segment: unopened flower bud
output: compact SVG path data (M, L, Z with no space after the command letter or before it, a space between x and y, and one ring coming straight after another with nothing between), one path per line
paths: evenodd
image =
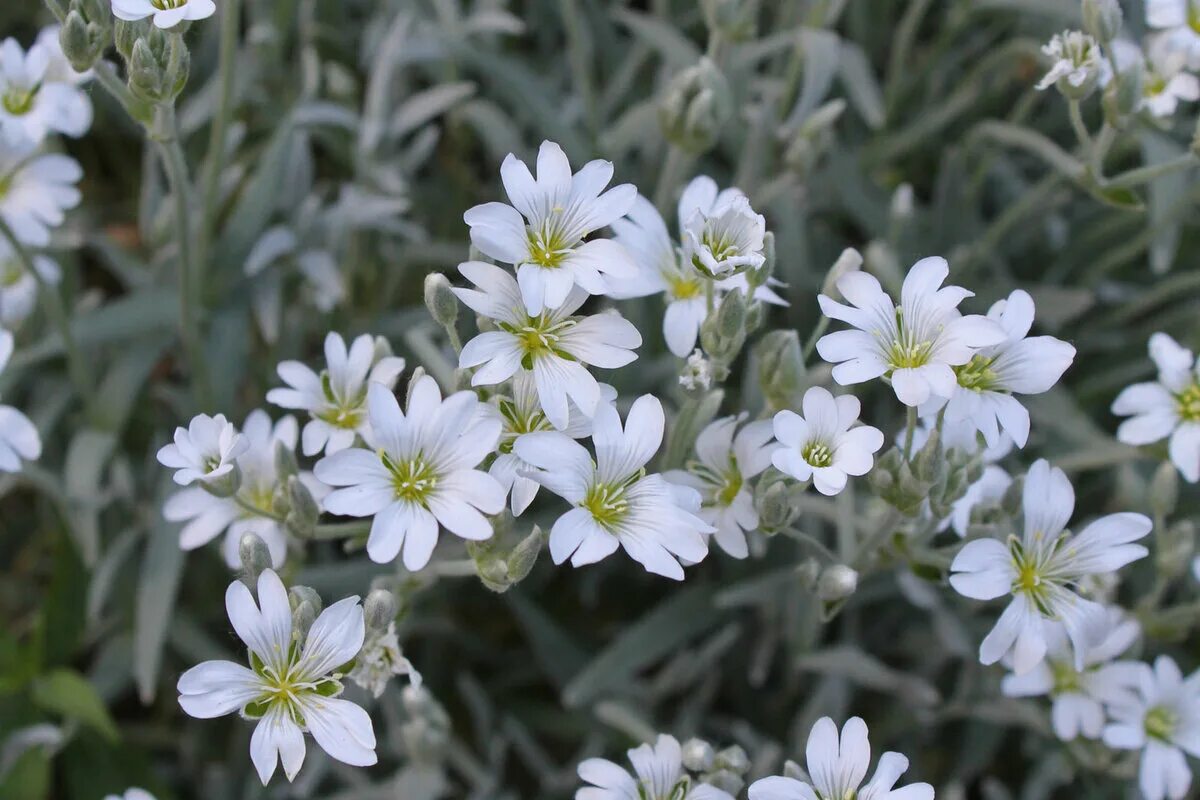
M130 21L116 19L114 26L114 36L116 48L122 57L128 63L131 59L133 50L137 41L149 30L150 24L148 20Z
M1121 67L1120 72L1109 82L1104 92L1101 104L1106 122L1119 129L1127 127L1130 117L1141 109L1144 97L1145 68L1139 59Z
M273 562L269 549L263 540L257 535L253 533L244 533L239 542L239 556L244 574L248 582L254 583L262 572L272 567Z
M323 608L323 602L318 592L311 587L303 585L295 585L288 590L288 594L290 607L294 610L298 608L301 604L306 603L310 606L314 613L319 614Z
M702 785L710 786L732 795L738 795L746 783L739 774L727 769L720 769L703 776Z
M507 569L510 585L515 584L527 577L537 560L548 539L548 534L535 524L533 530L513 548L507 559Z
M303 601L296 606L292 612L293 629L301 640L305 639L317 616L317 611L307 601Z
M679 384L686 390L690 392L697 391L706 391L711 387L713 378L710 362L706 359L701 349L696 349L688 357L679 377Z
M792 132L784 151L783 158L786 165L801 178L810 174L830 148L834 140L834 126L846 108L846 102L839 98L824 104L807 117L801 125Z
M1164 577L1172 579L1182 575L1188 568L1195 550L1196 527L1191 520L1182 520L1157 533L1156 565Z
M436 322L446 328L451 328L455 325L459 311L458 302L451 288L449 281L442 273L432 272L427 275L424 282L424 300L427 308Z
M231 469L215 478L206 477L199 480L195 483L214 497L223 498L229 498L235 495L241 486L243 476L239 465L234 461Z
M683 150L697 155L706 152L714 146L725 123L732 114L732 94L724 75L710 58L702 58L699 63L680 72L672 80L659 104L659 118L665 137L673 144Z
M794 329L770 331L761 338L754 349L757 358L759 382L765 397L773 409L791 408L798 393L805 372L799 335Z
M182 36L177 32L165 33L156 28L152 28L134 43L128 63L129 87L140 99L153 103L169 102L175 99L185 86L190 70L190 54Z
M1122 29L1123 15L1122 10L1117 0L1082 0L1082 16L1084 30L1101 43L1108 43L1115 39Z
M299 466L295 454L294 448L281 441L276 441L274 452L274 463L277 476L282 480L299 474Z
M73 10L68 12L59 31L60 45L64 54L76 71L83 72L89 69L94 65L97 55L94 48L88 24L80 13Z
M794 520L796 513L790 495L789 489L785 482L781 480L769 485L761 494L758 504L760 520L760 526L764 531L773 532L785 528Z
M307 486L303 482L298 475L292 475L287 478L288 502L288 508L285 519L286 526L296 537L307 538L313 534L320 515L320 508Z
M693 738L686 741L682 746L682 763L690 771L700 773L712 769L715 756L713 747L706 741L697 738Z
M853 248L845 248L828 272L823 283L821 293L833 299L840 299L840 294L836 289L838 281L844 276L853 272L859 271L862 267L864 259L860 252Z
M912 216L914 208L914 192L912 184L905 182L899 185L893 193L891 200L890 209L891 216L895 219L903 220Z
M840 564L832 564L822 572L818 582L817 589L818 598L828 602L833 602L845 599L853 595L857 588L858 578L858 573L848 566Z
M711 33L723 36L732 41L742 41L752 37L755 30L755 20L756 4L745 0L703 0L702 6L706 23Z
M744 749L736 744L717 752L715 759L715 766L719 769L725 769L739 775L743 774L749 769L750 763L747 755Z
M722 300L716 312L717 316L717 329L720 335L725 338L734 338L743 332L746 318L747 306L744 294L740 291L730 291Z
M1174 465L1170 461L1165 461L1157 468L1149 488L1149 501L1151 509L1155 515L1165 518L1173 514L1176 508L1178 497L1178 473Z
M365 625L370 631L383 631L394 622L399 609L398 600L392 592L382 589L374 589L367 596L363 603Z

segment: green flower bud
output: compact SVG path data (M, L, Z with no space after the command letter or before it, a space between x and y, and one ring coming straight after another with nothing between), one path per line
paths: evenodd
M810 557L797 566L795 572L800 586L806 589L811 589L815 587L821 572L821 567L818 561L814 558Z
M857 588L858 573L848 566L840 564L829 565L822 573L818 581L817 592L819 598L827 602L834 602L843 600L853 595Z
M1172 462L1165 461L1157 468L1149 488L1149 502L1154 515L1166 518L1174 513L1178 499L1178 473Z
M790 408L794 405L806 370L803 362L801 345L797 331L791 329L770 331L761 338L755 348L760 387L771 408L776 409Z
M295 585L290 588L288 592L290 607L294 610L298 608L301 604L307 603L314 612L319 615L323 608L323 602L318 592L311 587L302 585Z
M224 498L232 497L240 489L242 481L242 472L236 462L232 465L232 469L220 477L213 480L201 480L197 482L200 487L215 497Z
M732 94L724 75L712 60L706 57L697 64L678 73L668 86L659 104L659 118L662 129L667 140L684 151L697 155L706 152L714 146L724 125L732 115Z
M294 631L301 641L306 638L308 633L316 619L318 613L306 600L295 607L292 612L293 628Z
M312 536L320 515L320 508L307 486L303 482L298 475L290 475L287 480L288 509L285 518L285 524L290 532L300 538L306 538Z
M745 785L745 781L737 774L730 770L724 769L720 769L706 775L702 776L702 783L724 791L731 795L737 795Z
M114 35L116 48L126 62L130 62L132 58L132 53L136 43L144 34L148 33L151 26L149 20L129 21L117 19L114 26Z
M374 589L367 596L363 604L365 624L369 631L385 631L395 619L399 610L398 600L392 592L382 589Z
M697 738L693 738L686 741L682 746L682 763L690 771L699 773L706 772L713 767L715 756L713 747L706 741Z
M433 272L427 275L424 282L424 299L426 306L434 320L444 327L451 328L455 325L459 310L458 301L453 292L447 278L441 273Z
M1122 10L1117 0L1083 0L1082 6L1083 29L1101 43L1107 43L1113 41L1121 31L1123 20Z
M277 475L280 480L284 480L288 477L298 475L299 473L299 466L295 454L294 448L281 441L276 441L274 452L274 463Z
M173 101L185 86L190 69L190 54L182 36L177 32L165 33L156 28L151 28L148 33L141 37L134 43L128 63L129 86L136 96L148 103L161 103Z
M728 770L738 775L744 774L749 769L750 763L747 755L744 749L736 744L716 753L714 764L716 768Z
M757 503L760 519L760 528L767 532L775 532L785 528L795 519L797 512L792 501L790 490L785 481L778 480L761 489L761 493Z
M1191 562L1195 547L1196 528L1192 520L1181 520L1158 534L1156 542L1157 546L1155 556L1156 565L1161 574L1168 579L1177 578L1187 570Z
M830 148L834 140L834 126L846 108L846 102L840 98L828 102L817 109L798 127L791 134L784 151L783 159L788 168L802 178L807 177L813 171Z
M245 533L239 541L239 555L245 579L253 587L262 572L272 567L273 561L267 545L259 536L253 533Z
M740 291L732 291L725 295L716 311L717 319L717 330L722 338L735 338L744 332L747 309L746 296Z
M514 547L507 559L507 570L510 586L519 582L529 575L548 539L548 534L535 524L533 530Z

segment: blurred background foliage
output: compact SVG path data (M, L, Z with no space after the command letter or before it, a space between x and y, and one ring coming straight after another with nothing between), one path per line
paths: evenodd
M259 0L245 5L217 227L203 288L209 397L198 406L178 340L171 211L156 158L138 126L95 86L96 123L88 137L64 145L84 166L83 201L56 240L73 327L98 383L94 397L78 398L65 376L61 341L41 317L26 323L0 395L31 413L47 444L43 460L0 482L0 797L94 799L137 783L165 798L563 798L573 795L577 760L602 751L614 755L656 729L746 747L759 773L797 755L816 716L863 714L878 748L901 749L942 797L1119 797L1124 789L1095 776L1111 766L1093 746L1055 747L1038 703L997 699L998 671L979 667L973 653L991 615L898 567L873 571L830 625L794 568L808 552L799 542L776 536L744 563L714 554L676 586L615 558L581 571L542 562L520 586L498 595L470 575L398 575L406 602L400 639L441 705L406 704L394 684L374 707L382 764L368 771L341 767L312 747L298 782L260 787L246 756L250 728L238 720L188 720L175 702L174 681L188 665L237 650L221 601L229 575L214 546L184 555L159 509L169 481L152 456L176 424L201 410L239 421L263 402L280 359L316 359L325 332L384 334L409 362L444 371L448 351L420 302L426 271L450 271L469 254L463 210L501 196L497 166L508 151L529 159L543 137L560 142L576 165L598 156L668 210L686 179L701 171L745 190L773 232L790 308L771 310L770 327L796 328L804 341L819 317L815 296L842 247L857 246L887 287L920 255L946 254L954 282L976 290L976 312L1020 286L1034 294L1041 329L1074 342L1080 355L1060 386L1032 402L1033 437L1026 456L1047 455L1074 476L1081 515L1145 508L1149 465L1113 441L1108 404L1122 386L1151 374L1144 342L1159 329L1196 348L1200 242L1194 172L1159 180L1140 190L1143 209L1101 203L1035 156L989 138L984 122L1027 126L1071 150L1072 132L1059 96L1032 88L1044 69L1038 48L1052 33L1080 23L1072 0L791 0L719 4L746 10L709 52L724 75L725 118L709 151L691 155L666 144L659 110L681 72L697 66L710 40L702 7L690 0ZM191 29L192 76L178 108L186 153L199 175L214 105L219 15ZM365 591L376 576L395 573L331 542L311 542L285 573L331 598ZM647 337L636 367L607 376L626 395L668 391L679 366L660 341L658 299L622 304ZM305 248L332 254L345 295L314 285L288 256L247 271L266 233L282 226ZM1135 125L1113 147L1113 169L1166 160L1189 146L1195 121L1187 112L1170 131ZM800 527L835 548L837 515L857 513L849 491L834 501L809 497ZM0 4L0 32L27 44L51 17L34 1ZM724 411L761 407L755 360L744 357L728 387ZM893 431L901 422L886 389L864 397L864 420ZM1188 621L1171 630L1188 665L1200 655ZM1140 29L1141 3L1126 4L1128 28ZM1084 112L1096 124L1101 111L1094 97Z

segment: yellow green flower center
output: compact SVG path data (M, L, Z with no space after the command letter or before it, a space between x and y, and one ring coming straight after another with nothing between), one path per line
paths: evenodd
M21 280L24 275L24 270L19 261L12 259L0 265L0 286L7 287L13 286Z
M598 482L589 486L581 506L589 512L597 524L611 532L615 530L623 520L629 509L627 489L640 478L642 473L638 472L622 483L608 483Z
M1169 708L1162 706L1157 706L1148 710L1144 718L1144 729L1148 737L1160 741L1167 742L1171 741L1178 719L1177 714Z
M1195 0L1191 0L1188 5L1187 22L1188 26L1195 32L1200 34L1200 3Z
M505 423L499 448L499 452L507 454L512 452L514 442L521 435L532 432L554 430L541 409L537 408L523 412L514 401L503 397L499 402L499 409Z
M530 262L546 268L560 268L569 254L579 243L577 239L569 238L563 226L565 209L560 206L555 206L537 229L527 225L527 234Z
M666 794L661 796L650 793L651 789L645 785L645 782L639 781L637 788L638 794L638 800L685 800L690 790L690 778L684 777L673 786Z
M379 456L391 476L396 499L424 506L437 486L439 476L433 465L426 461L420 453L414 458L403 460L396 460L380 449Z
M717 262L721 262L738 255L738 250L737 242L726 232L719 232L707 228L701 238L701 243L712 255Z
M570 319L554 319L548 312L534 317L526 317L524 324L499 323L499 327L517 338L523 352L521 363L525 369L533 369L533 365L536 360L547 355L554 355L569 360L575 359L559 346L562 335L575 326L577 321Z
M273 708L281 705L293 720L302 727L305 723L299 700L305 694L315 694L326 697L336 696L342 692L342 683L332 676L313 681L299 668L300 648L294 641L289 649L286 663L281 672L270 666L265 665L256 653L250 652L251 667L264 684L262 694L244 707L243 714L252 719L260 718Z
M1043 535L1037 532L1034 537L1035 545L1027 551L1021 539L1014 536L1009 536L1008 547L1016 573L1012 586L1012 592L1025 594L1043 616L1050 618L1055 616L1050 604L1052 590L1058 583L1052 573L1052 563L1060 548L1067 539L1065 532L1058 536L1047 550L1037 546Z
M976 354L967 364L954 368L959 385L964 388L979 392L991 390L996 386L998 379L996 372L990 367L995 359Z
M1051 693L1057 695L1078 692L1082 689L1081 673L1077 672L1071 663L1048 660L1052 675L1053 685Z
M1190 422L1200 422L1200 383L1194 383L1175 396L1179 416L1184 420Z
M315 417L335 427L352 430L356 429L362 424L364 413L363 405L365 401L367 388L365 384L354 397L340 397L334 387L328 371L323 371L320 376L321 384L326 406L313 412Z
M740 470L736 457L730 452L728 464L724 471L712 468L698 461L689 461L686 466L689 472L704 481L710 488L712 498L709 504L721 507L727 507L731 505L745 484L745 480Z
M896 322L896 331L893 339L887 343L886 354L888 365L892 370L918 368L928 363L934 347L934 342L926 339L918 339L916 334L905 322L902 308L897 308L895 312Z
M698 297L704 293L704 286L698 276L677 274L667 274L668 294L675 300L685 300Z
M802 448L801 454L805 461L813 467L818 468L831 467L833 460L832 450L826 444L815 441L811 441Z
M32 109L37 92L36 88L28 90L17 88L10 88L0 99L0 103L6 112L15 116L21 116L29 113Z
M187 5L188 0L151 0L151 5L156 9L160 11L176 9Z

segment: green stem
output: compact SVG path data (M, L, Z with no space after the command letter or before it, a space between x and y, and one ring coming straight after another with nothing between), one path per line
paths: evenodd
M654 197L655 206L661 211L665 211L682 173L685 163L685 153L680 148L673 144L668 144L667 156L660 174Z
M208 249L215 221L221 174L224 166L225 142L234 107L235 70L241 9L241 0L226 0L222 3L218 65L218 89L216 109L212 120L208 150L207 169L204 177L201 204L201 218L196 245L197 272L203 272L206 266Z
M194 380L197 400L202 407L206 406L209 394L205 363L202 352L197 315L197 284L193 266L193 242L190 210L192 202L186 160L178 137L174 106L169 104L158 105L155 124L150 136L157 146L169 182L175 207L174 220L176 240L179 252L180 330Z
M808 360L815 348L817 342L824 334L829 324L829 318L823 315L819 319L814 329L805 343L802 352L802 360L807 365Z
M1193 167L1200 163L1200 159L1194 154L1189 152L1164 162L1130 170L1115 176L1105 184L1109 186L1122 187L1126 188L1148 183L1162 176Z
M93 73L97 82L113 97L132 118L142 123L146 122L145 113L138 113L144 109L144 104L135 97L118 75L114 64L106 60L100 60L93 66Z
M260 508L248 502L236 494L232 498L239 507L255 516L273 520L279 522L285 522L285 517Z
M371 527L371 519L336 523L326 523L317 525L311 538L322 540L350 538L369 534Z
M712 315L715 309L715 281L711 278L705 278L705 291L706 311L707 315Z
M37 269L30 253L5 220L0 217L0 232L10 245L25 269L35 280L51 321L62 339L67 362L68 374L83 405L90 413L93 397L93 383L88 364L78 349L62 299L56 287L52 286Z
M917 409L913 406L907 406L905 436L903 454L906 462L911 460L911 456L914 437L917 420Z
M1080 144L1082 145L1089 155L1093 152L1093 142L1090 134L1082 118L1081 107L1078 100L1072 99L1068 101L1069 117L1076 136Z

